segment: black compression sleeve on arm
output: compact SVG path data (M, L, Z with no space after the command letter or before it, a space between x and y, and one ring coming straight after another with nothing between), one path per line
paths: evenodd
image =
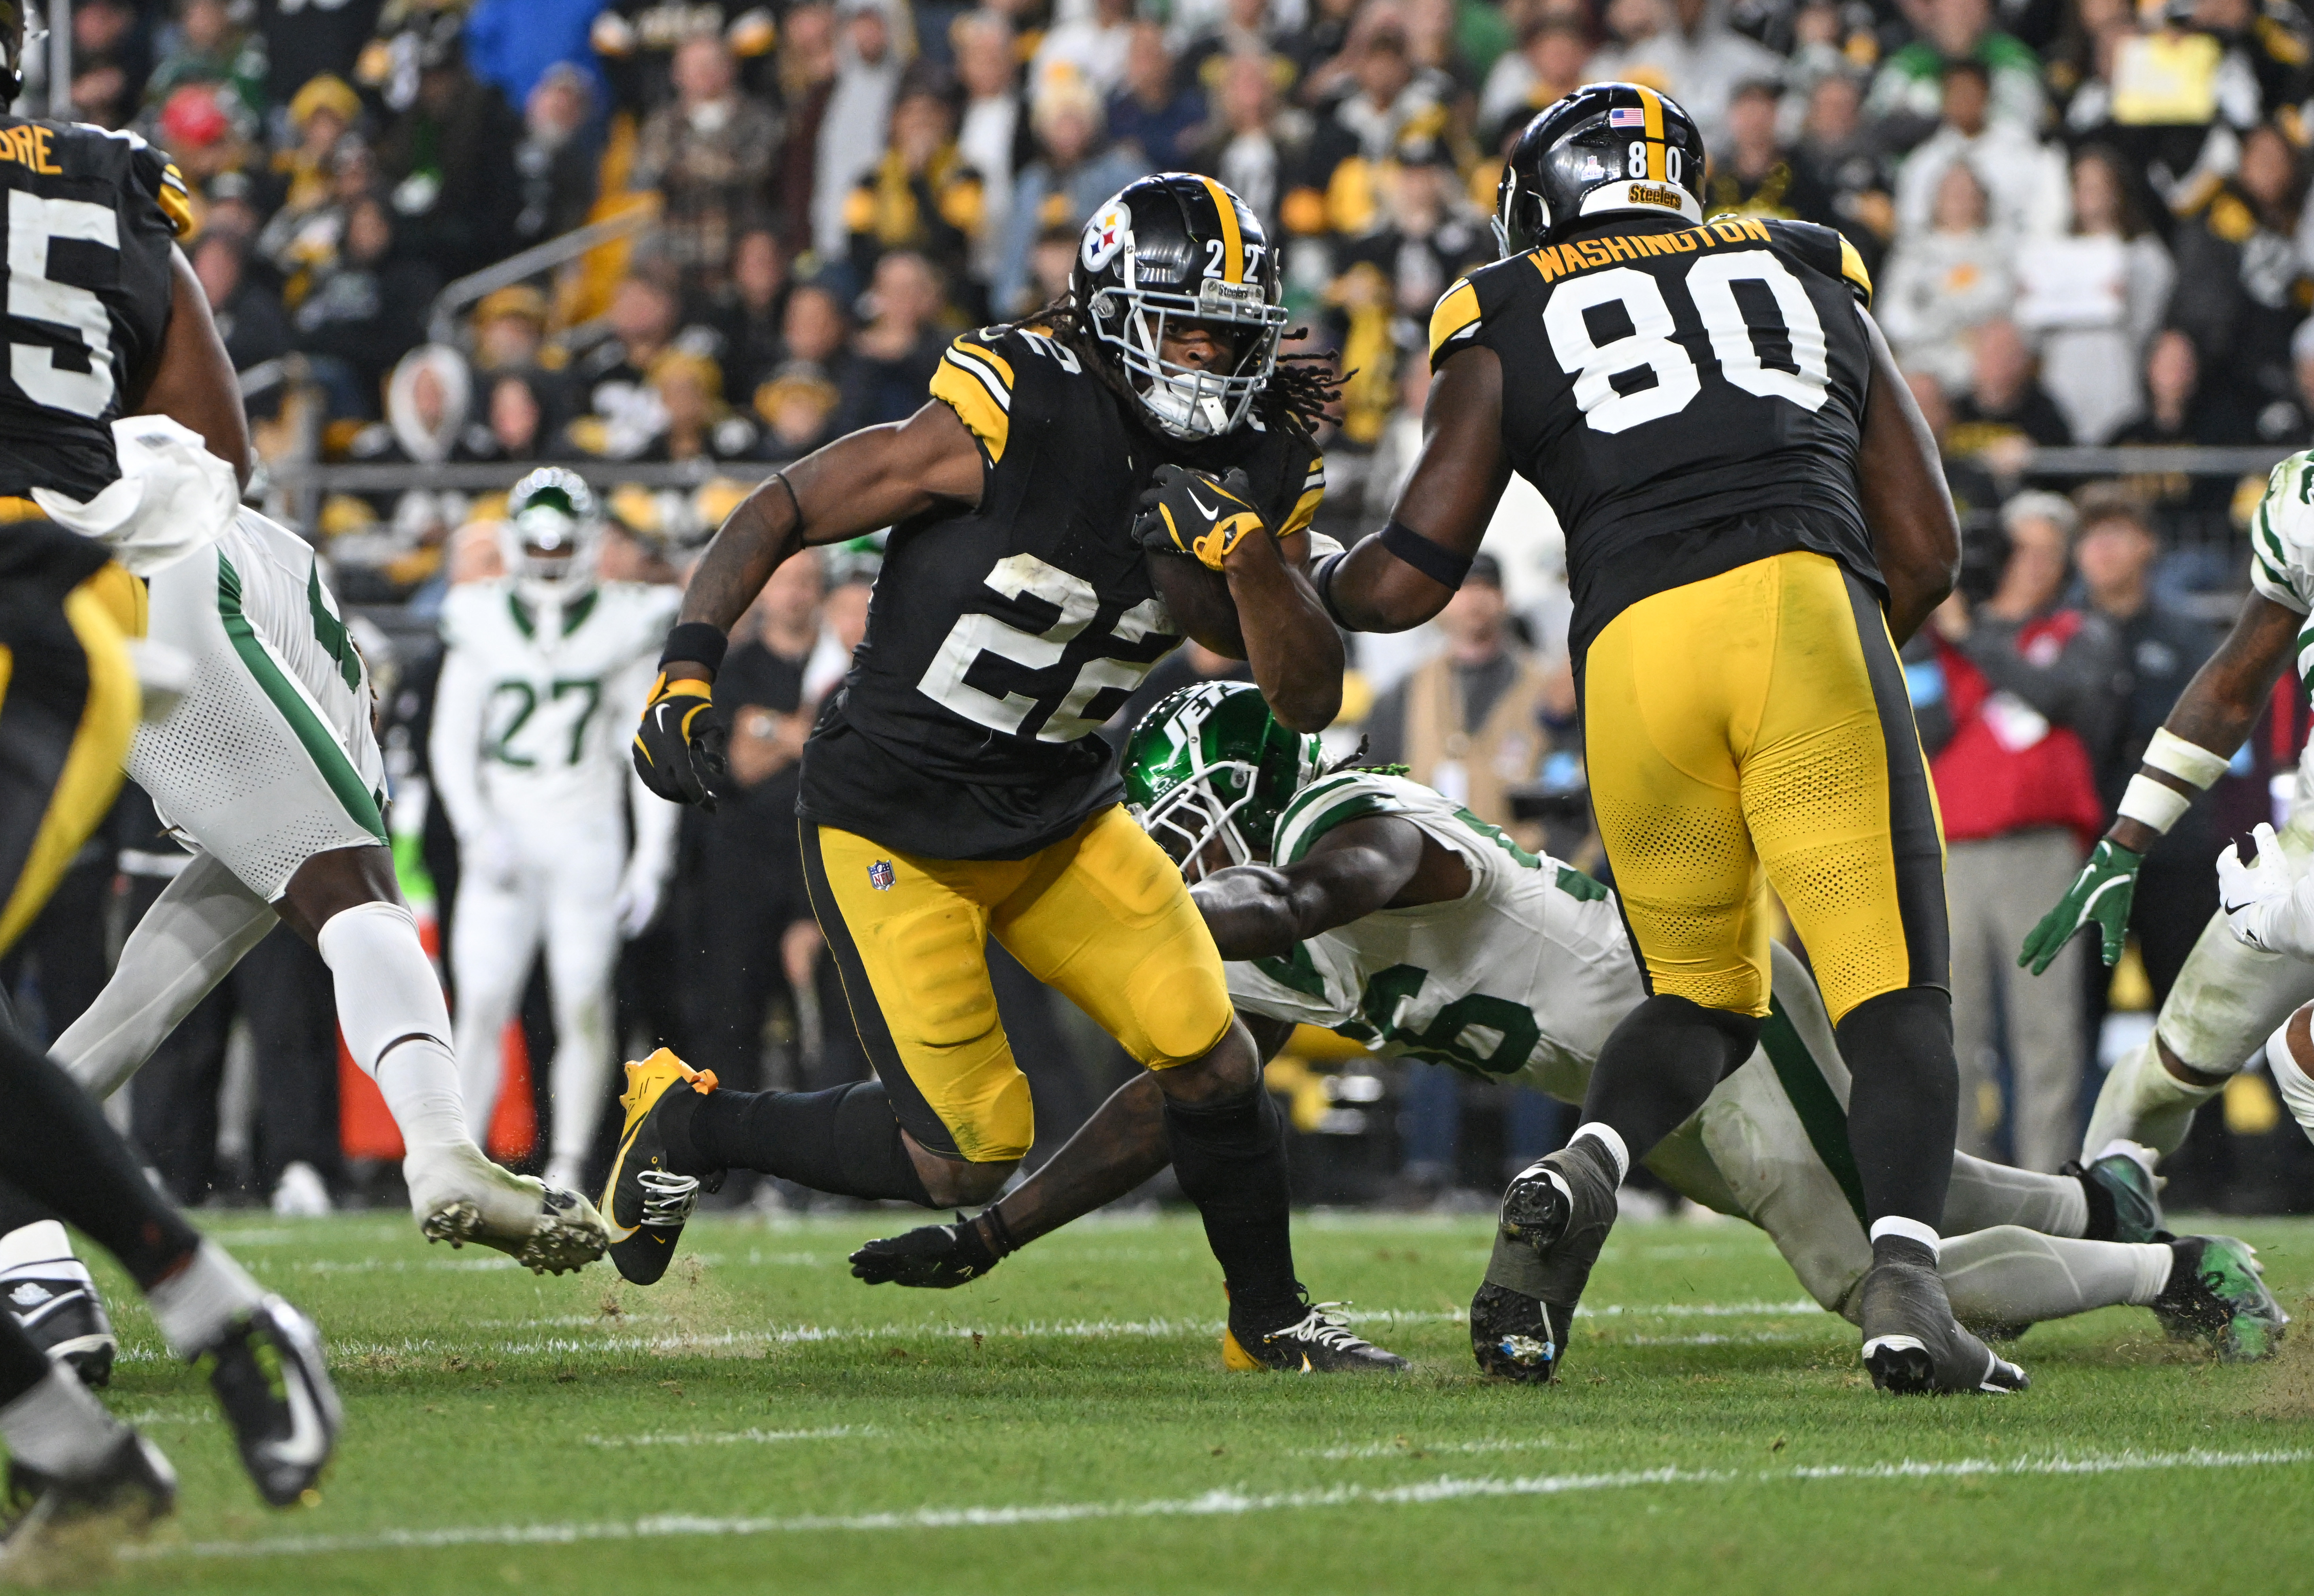
M722 630L704 622L684 622L671 629L659 660L662 668L670 662L680 661L696 662L706 666L711 675L720 670L728 651L729 639Z
M1379 535L1385 550L1427 578L1450 589L1459 589L1472 563L1471 557L1455 554L1398 521L1392 519Z
M905 1146L881 1081L867 1080L816 1092L747 1092L720 1090L698 1097L688 1124L688 1135L702 1168L678 1172L703 1174L730 1167L751 1169L795 1181L816 1191L869 1199L896 1199L934 1207Z

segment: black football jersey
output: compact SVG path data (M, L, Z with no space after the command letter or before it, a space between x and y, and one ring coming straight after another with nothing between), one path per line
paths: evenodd
M172 307L171 251L173 240L191 227L190 206L181 178L162 153L131 133L0 116L0 187L5 190L5 371L0 377L0 495L23 497L36 485L86 500L119 475L110 424L125 413L161 349Z
M1217 472L1245 468L1259 507L1281 535L1306 529L1323 495L1322 457L1305 433L1247 425L1227 436L1189 445L1159 438L1071 348L1038 331L999 327L958 338L945 353L930 388L971 430L984 455L983 497L973 510L925 516L892 530L861 644L804 751L799 813L905 851L940 859L1020 859L1064 836L1121 792L1108 745L1093 734L1181 636L1152 582L1132 526L1136 503L1157 466L1170 461Z
M1695 226L1667 217L1607 216L1557 245L1531 250L1474 272L1442 296L1430 324L1434 367L1476 343L1494 349L1501 364L1503 440L1511 465L1548 499L1566 532L1575 657L1611 619L1638 599L1794 548L1830 554L1884 592L1862 513L1856 474L1871 357L1863 316L1871 285L1859 256L1834 230L1806 223L1731 216Z

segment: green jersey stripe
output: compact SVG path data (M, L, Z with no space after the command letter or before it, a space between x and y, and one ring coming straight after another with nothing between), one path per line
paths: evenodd
M303 692L275 659L243 613L241 579L230 560L219 553L218 604L223 628L240 659L296 736L350 818L384 844L389 837L377 802L361 780L341 746Z
M1771 1012L1760 1033L1760 1043L1814 1150L1839 1185L1860 1222L1865 1219L1865 1203L1859 1176L1847 1131L1846 1114L1780 1001L1772 1000Z

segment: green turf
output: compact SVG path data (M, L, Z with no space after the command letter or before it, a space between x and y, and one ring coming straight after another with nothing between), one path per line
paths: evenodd
M774 1226L720 1218L693 1222L678 1270L653 1291L624 1287L607 1268L542 1281L490 1255L425 1247L404 1221L379 1214L305 1223L251 1217L211 1227L258 1274L322 1323L349 1413L342 1452L316 1506L276 1514L257 1502L195 1377L163 1359L142 1309L115 1295L127 1354L110 1398L160 1441L184 1474L182 1512L119 1575L118 1589L248 1592L552 1591L688 1596L723 1592L1244 1592L1683 1591L1796 1592L2002 1588L2105 1592L2288 1590L2314 1549L2314 1339L2268 1367L2218 1367L2161 1340L2148 1313L2120 1309L2035 1330L2018 1347L2036 1386L2014 1398L1895 1400L1868 1389L1849 1327L1811 1307L1763 1237L1735 1223L1624 1225L1600 1265L1561 1386L1541 1390L1479 1382L1458 1318L1485 1258L1487 1222L1314 1215L1297 1225L1301 1272L1320 1295L1352 1299L1365 1333L1416 1360L1412 1377L1362 1380L1224 1375L1218 1365L1219 1280L1193 1217L1089 1224L1047 1239L976 1285L945 1294L858 1286L843 1255L905 1216L874 1214ZM2293 1309L2314 1285L2314 1221L2240 1222Z

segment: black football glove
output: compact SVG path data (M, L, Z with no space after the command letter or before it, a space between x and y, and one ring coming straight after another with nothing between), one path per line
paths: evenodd
M725 769L726 728L711 716L711 683L693 677L671 681L662 673L656 681L631 745L631 761L641 781L655 794L671 802L695 804L712 813Z
M1224 559L1244 536L1267 531L1262 516L1250 501L1251 489L1244 471L1234 468L1218 481L1208 473L1171 464L1161 465L1138 504L1134 533L1145 549L1156 552L1192 555L1211 569L1222 570Z
M870 1240L849 1257L853 1276L870 1284L890 1283L910 1287L951 1289L986 1274L1001 1259L983 1239L977 1227L958 1212L955 1224L924 1226L896 1237Z

